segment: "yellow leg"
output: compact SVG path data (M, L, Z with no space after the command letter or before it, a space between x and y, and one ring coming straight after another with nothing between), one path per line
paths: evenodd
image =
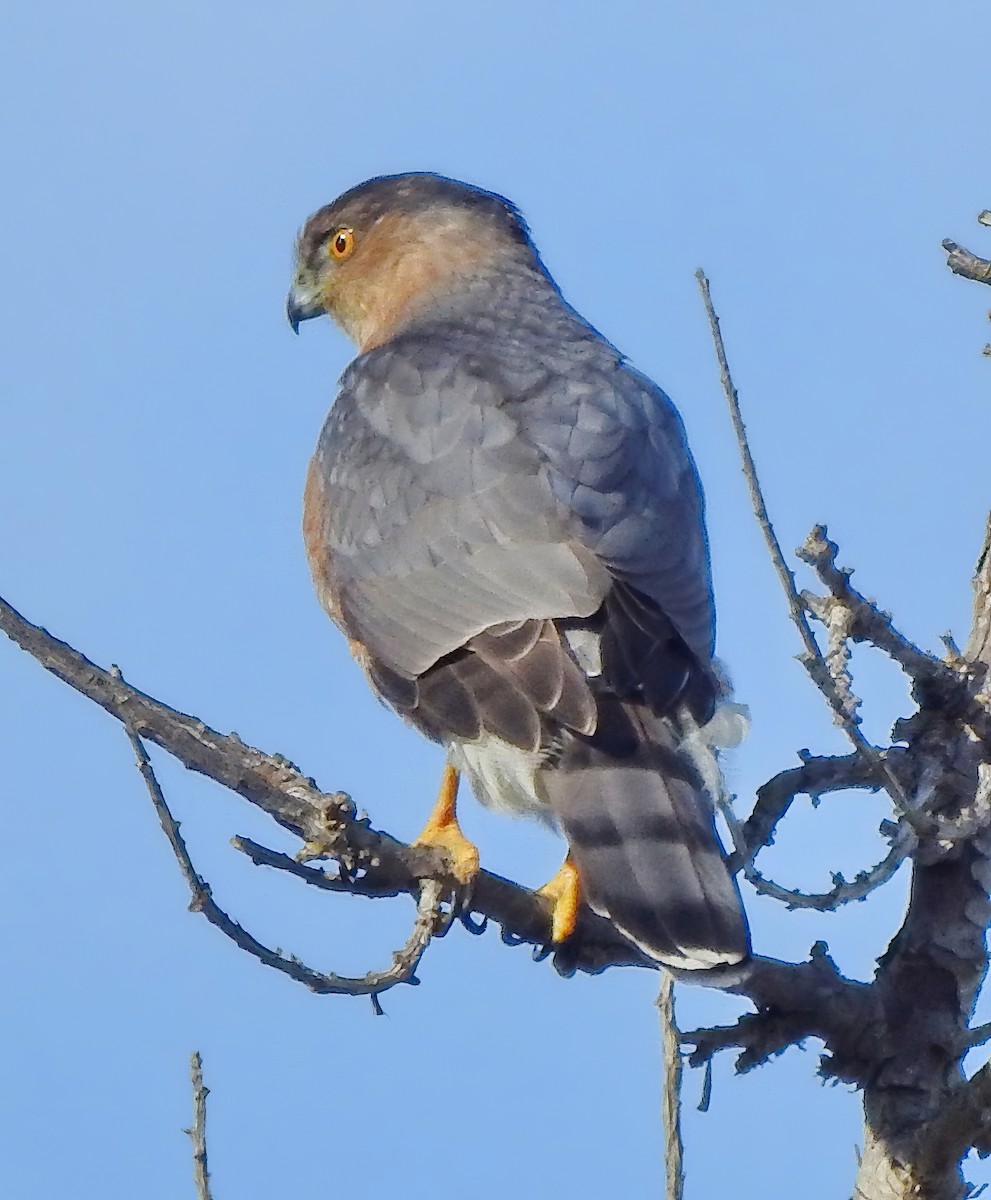
M445 766L437 802L425 826L413 844L439 847L447 852L451 860L453 876L466 887L479 871L479 853L477 847L464 836L458 824L456 812L456 804L459 781L459 772L449 764Z
M538 890L537 894L550 900L552 904L551 920L552 926L552 939L554 943L560 943L566 940L575 930L578 912L581 901L581 887L578 872L569 853L555 875L542 887Z

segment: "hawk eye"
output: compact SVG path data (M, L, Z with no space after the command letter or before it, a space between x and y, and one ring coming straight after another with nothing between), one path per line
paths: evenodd
M354 248L354 235L353 230L346 228L337 231L328 244L328 253L330 257L339 260L347 258L352 252Z

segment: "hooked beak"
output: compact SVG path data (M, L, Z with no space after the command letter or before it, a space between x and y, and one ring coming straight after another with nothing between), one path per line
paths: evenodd
M297 279L292 286L287 297L286 312L287 319L294 333L298 333L299 324L303 321L323 314L325 310L318 293L315 289L307 285L305 281Z

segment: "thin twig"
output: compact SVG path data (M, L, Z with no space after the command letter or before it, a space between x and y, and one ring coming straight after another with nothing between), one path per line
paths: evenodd
M806 619L804 610L799 598L792 573L788 566L770 519L758 480L755 464L750 449L737 391L731 375L719 322L712 300L709 280L700 268L695 274L705 306L718 363L721 383L728 403L732 421L743 463L743 470L753 508L771 556L772 562L786 596L792 620L799 629L808 652L812 657L821 658L821 653Z
M321 869L310 866L284 853L275 851L241 835L231 838L231 845L246 856L256 865L267 866L293 875L312 886L329 891L373 898L380 898L384 895L395 895L394 889L384 893L381 887L374 882L374 877L355 877L347 873L332 875Z
M727 797L720 795L716 800L729 828L740 869L747 880L758 892L782 902L790 908L814 909L820 911L832 911L846 903L863 900L875 890L889 881L917 844L916 833L906 824L898 824L889 853L875 866L861 873L853 881L847 881L838 875L834 876L834 887L827 893L812 894L786 888L767 878L753 866L753 860L758 848L751 850L745 841L742 824L737 818Z
M207 1157L206 1126L206 1100L210 1090L204 1085L202 1070L202 1058L197 1050L190 1055L190 1072L193 1091L194 1111L194 1121L192 1127L184 1131L190 1137L193 1147L194 1176L198 1200L212 1200Z
M880 787L880 781L875 777L872 767L857 753L840 756L814 756L802 751L802 765L779 772L758 789L753 809L742 826L741 834L743 842L752 858L763 846L771 844L776 827L798 795L808 795L814 799L831 792L853 788Z
M383 893L381 886L370 876L358 878L341 870L337 875L331 875L280 852L274 851L246 837L236 836L231 839L232 846L248 856L254 864L268 866L295 876L312 886L333 892L378 899L384 895L395 895L393 891ZM445 915L438 913L433 932L434 937L444 937L456 918L471 932L478 934L486 930L488 917L483 917L481 922L474 922L469 908L452 903ZM372 998L377 1014L379 1009L373 992Z
M900 784L884 763L876 748L865 738L856 721L849 714L845 703L830 673L807 618L805 608L798 594L793 574L788 566L768 514L750 449L737 391L732 379L718 320L711 297L709 281L700 268L696 276L707 314L720 372L720 378L728 404L743 464L743 470L755 514L765 539L773 565L785 594L791 618L800 634L806 651L801 660L810 676L831 707L839 724L851 742L883 779L893 801L909 821L918 820Z
M682 1200L684 1187L683 1148L680 1115L682 1082L681 1037L676 1023L674 1007L674 978L669 972L663 970L656 1004L659 1010L662 1054L662 1117L665 1163L665 1200Z
M214 900L208 883L197 873L141 740L126 722L125 729L135 753L137 766L145 782L160 821L191 892L190 910L200 912L238 946L268 966L283 972L318 994L377 995L397 985L410 982L440 920L443 891L441 882L429 878L422 881L413 931L404 947L393 954L393 964L387 969L370 972L361 977L348 977L316 971L295 957L287 957L261 943L232 919ZM119 669L115 667L111 671L120 679Z

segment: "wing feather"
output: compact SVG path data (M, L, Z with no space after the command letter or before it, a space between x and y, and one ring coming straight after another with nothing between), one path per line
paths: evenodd
M537 379L528 368L525 395L502 360L474 359L434 338L401 338L355 361L343 379L339 396L326 422L311 471L305 520L311 565L326 607L375 664L368 672L383 696L435 738L485 729L523 747L552 739L554 722L583 733L595 727L593 687L645 702L659 713L686 701L702 720L711 708L714 684L709 666L714 623L701 493L679 418L664 394L615 357L586 359L578 371ZM588 628L597 640L604 667L592 685L559 630Z

